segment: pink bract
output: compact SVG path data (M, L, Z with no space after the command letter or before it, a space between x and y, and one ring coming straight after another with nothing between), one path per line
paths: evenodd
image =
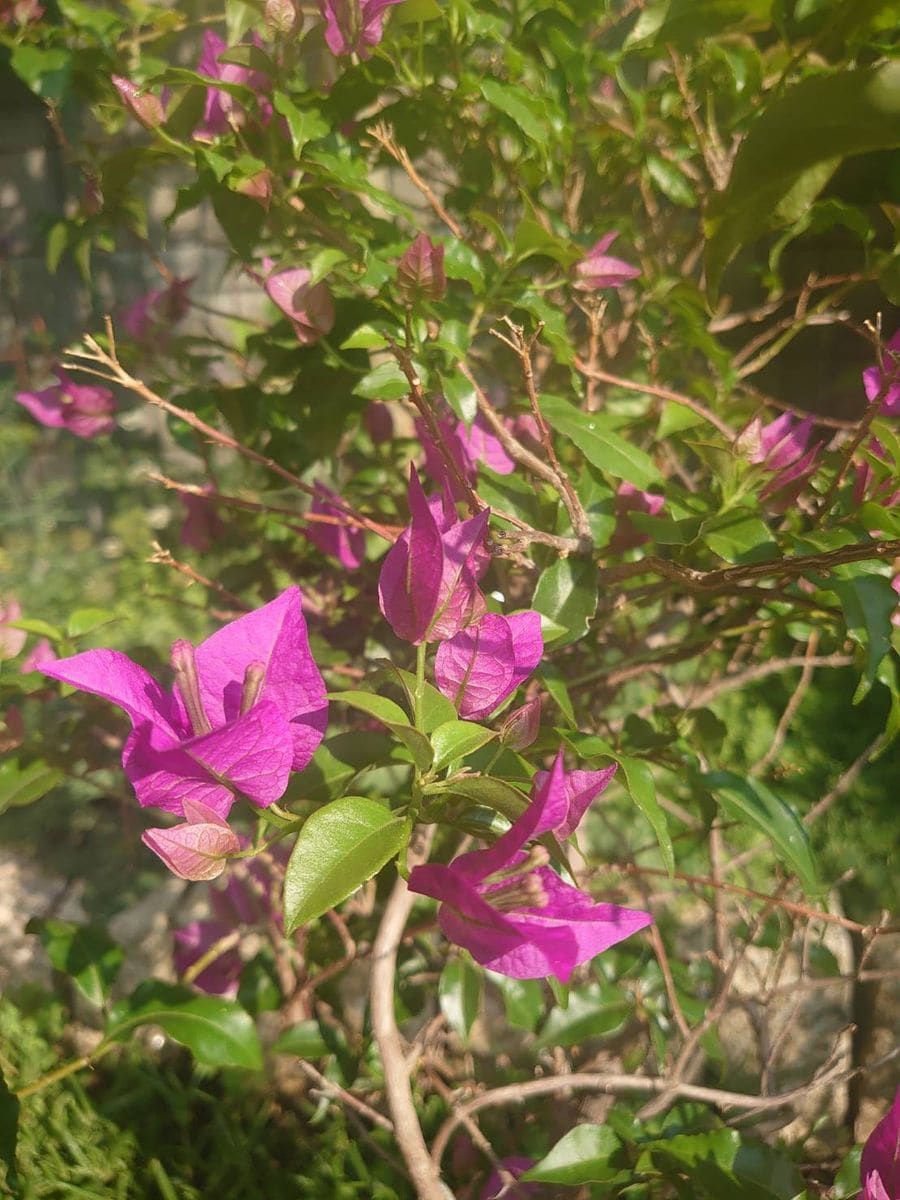
M110 432L115 426L113 415L117 406L111 390L102 386L76 384L62 367L57 367L54 372L59 380L58 384L36 392L18 392L15 398L39 423L47 427L65 429L77 436L88 439Z
M487 613L478 621L440 644L435 661L435 679L439 690L455 704L461 718L478 720L488 715L513 693L539 664L543 651L540 614L532 610L508 616Z
M185 823L170 827L146 829L142 835L142 840L165 864L174 875L189 881L202 881L214 879L224 871L226 858L239 852L241 848L240 840L215 810L202 803L185 798L183 804Z
M327 286L321 282L310 287L311 271L306 268L298 267L270 273L265 282L265 288L270 298L290 320L299 341L304 345L312 345L331 331L335 320L334 304ZM271 260L266 260L264 267L271 269Z
M420 232L399 260L397 272L397 291L404 304L411 304L420 299L436 301L441 299L446 291L446 277L444 271L444 247L431 241L426 234Z
M426 498L416 471L411 467L408 494L411 520L385 558L379 578L379 601L382 613L391 625L397 637L415 644L449 638L479 618L485 612L485 601L476 583L490 563L485 540L490 513L487 509L473 517L460 521L447 494Z
M291 771L305 767L323 736L328 713L324 682L310 653L299 588L291 587L267 605L228 624L197 647L177 641L171 649L177 684L167 692L143 668L118 651L95 649L42 667L42 673L114 702L128 714L134 728L123 748L123 766L141 804L185 815L185 801L201 803L225 817L239 792L263 808L282 796Z
M325 22L325 41L334 56L343 56L355 53L363 60L370 58L372 48L381 41L386 10L403 0L319 0L319 10Z
M271 88L270 80L264 72L236 64L220 62L220 58L229 48L226 42L212 30L206 30L203 37L202 50L197 66L198 73L225 83L244 85L256 94L261 120L264 125L269 123L273 114L271 102L264 94ZM242 121L244 117L244 108L230 93L220 88L208 87L206 94L202 124L193 132L196 138L207 141L227 132L232 121ZM254 33L250 44L262 49L262 40Z
M534 787L530 806L490 848L466 853L448 865L430 864L414 868L410 876L409 889L441 900L437 921L447 937L468 950L478 962L499 973L521 979L555 976L565 984L575 967L653 922L649 913L596 902L580 890L566 883L547 865L548 855L541 845L525 852L524 844L563 825L569 815L561 750L548 776Z
M10 623L21 620L23 615L20 603L15 597L10 596L4 601L0 601L0 661L15 658L23 649L27 639L27 633L23 630L12 628Z
M891 1107L869 1136L862 1151L860 1169L864 1200L898 1200L900 1196L900 1087L898 1089Z
M615 231L600 238L582 259L575 265L576 279L575 286L582 290L595 290L606 287L619 288L632 279L641 275L640 269L616 257L610 255L606 252L619 235Z
M310 512L334 518L334 523L311 521L301 530L305 537L323 553L334 558L348 570L356 570L364 560L365 550L365 532L360 528L349 524L338 494L321 484L316 484L316 496L310 507Z
M876 364L866 369L862 377L866 396L870 404L881 395L880 412L888 416L900 416L900 329L898 329L884 347L882 362L883 369Z

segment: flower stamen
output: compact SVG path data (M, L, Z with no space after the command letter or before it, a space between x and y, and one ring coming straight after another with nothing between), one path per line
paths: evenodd
M183 701L194 734L198 736L211 732L212 727L203 707L199 686L199 678L196 664L194 647L187 640L176 640L171 647L170 661L175 677L175 685Z

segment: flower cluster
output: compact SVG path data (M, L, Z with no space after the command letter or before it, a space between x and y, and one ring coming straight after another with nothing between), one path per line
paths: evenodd
M123 748L123 767L142 806L154 806L184 818L182 825L146 831L145 841L175 873L185 878L213 878L222 871L225 858L239 850L237 838L225 821L238 794L265 808L282 797L291 773L306 766L324 734L328 710L323 680L310 652L299 589L291 587L267 605L228 624L196 648L186 641L175 641L170 654L175 686L166 691L145 669L117 650L95 649L42 666L43 674L116 703L131 719L132 731Z
M551 771L536 774L529 807L490 848L464 854L448 865L434 863L414 868L409 881L410 889L440 900L438 922L446 935L491 969L516 978L535 978L553 974L565 983L575 967L650 923L650 914L598 903L552 871L544 845L525 846L544 834L569 838L592 801L608 784L615 770L565 772L561 750ZM408 497L411 521L385 559L380 580L381 609L399 638L418 644L439 641L434 667L436 687L453 702L461 718L485 719L507 700L538 666L543 652L540 615L532 610L505 616L488 612L478 584L489 562L486 546L487 511L459 521L447 491L426 498L415 470L411 471ZM540 709L531 702L505 724L501 736L524 746L533 741Z
M524 847L544 834L566 837L574 830L588 805L607 786L613 770L565 774L561 750L550 771L536 775L530 805L491 847L463 854L448 865L433 863L414 868L410 876L409 889L441 900L437 921L448 938L467 949L478 962L499 973L518 979L542 978L552 974L565 984L576 967L653 922L649 913L596 902L550 869L548 851L540 844Z

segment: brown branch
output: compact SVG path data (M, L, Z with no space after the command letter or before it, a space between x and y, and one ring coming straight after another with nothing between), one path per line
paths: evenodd
M573 362L577 370L588 379L593 379L628 390L655 396L689 409L715 427L727 439L733 443L738 434L724 421L699 401L670 389L650 383L637 382L618 376L597 368L592 368L577 357Z
M172 568L177 572L187 578L193 583L197 583L214 592L239 612L247 612L251 609L249 605L216 581L203 575L190 565L175 559L170 551L161 546L158 542L153 541L154 552L146 561L153 564L161 564Z
M380 122L369 127L368 132L373 138L402 169L413 184L420 192L440 219L458 240L465 242L466 238L463 229L447 210L428 183L423 178L414 167L407 151L394 140L392 129L384 123Z
M439 1164L456 1127L479 1111L497 1106L523 1104L531 1098L568 1091L597 1091L613 1095L659 1095L672 1087L666 1079L645 1076L611 1073L575 1073L567 1076L546 1078L511 1084L494 1089L462 1105L445 1120L434 1140L432 1154L434 1162ZM685 1083L674 1084L677 1097L749 1112L760 1112L789 1107L807 1096L810 1090L833 1084L845 1071L839 1063L829 1062L814 1079L801 1086L774 1096L755 1096Z
M657 574L670 581L679 583L689 592L713 592L725 586L770 578L799 578L809 571L826 571L836 566L856 562L893 558L900 555L900 538L847 546L823 553L791 556L708 571L702 571L653 556L648 556L636 562L601 570L599 583L602 588L614 583L645 574Z
M176 405L155 393L140 380L133 377L121 364L116 355L112 322L108 315L105 319L107 337L111 348L109 352L103 349L95 339L89 336L84 339L87 351L79 352L70 351L69 355L102 365L106 372L100 372L81 363L69 361L63 364L65 369L96 376L118 384L137 395L150 404L180 419L214 443L221 445L277 475L297 489L314 498L319 494L316 489L272 459L251 449L230 435L209 425L192 412ZM342 500L336 499L334 504L363 527L391 541L395 540L385 528L358 513Z
M432 408L426 399L422 390L421 383L409 352L394 341L389 340L391 350L407 381L409 388L409 398L423 419L435 448L441 456L448 471L465 497L467 505L472 515L476 515L487 507L480 498L460 467L459 463L447 446Z
M302 1059L298 1059L298 1065L311 1081L315 1083L316 1087L324 1093L337 1099L364 1117L373 1124L392 1134L394 1133L394 1126L391 1120L355 1096L350 1092L321 1074L312 1064Z
M753 665L713 681L691 696L686 702L685 707L692 709L703 707L718 695L781 672L800 666L806 671L811 671L817 667L837 668L852 665L855 660L853 655L836 653L831 655L786 658L782 659L773 659Z
M676 871L671 874L664 869L640 866L633 864L607 864L601 869L624 875L646 875L679 880L696 886L719 889L730 894L738 895L763 902L810 919L836 924L848 929L870 936L900 933L900 925L894 926L884 925L876 926L866 925L837 914L831 913L736 885L716 881L708 877L698 876Z
M582 504L556 454L548 426L540 408L532 364L532 353L544 324L539 323L534 333L526 338L523 329L506 317L502 319L511 333L509 337L494 328L489 331L492 335L512 349L519 359L523 382L533 416L554 477L554 482L568 513L575 534L586 551L594 544L591 530Z
M396 1021L394 996L397 954L414 901L403 877L398 876L388 900L373 944L369 994L372 1018L372 1030L382 1062L387 1096L393 1119L396 1139L420 1200L446 1200L446 1193L441 1182L439 1168L429 1154L413 1101L409 1071ZM417 835L410 849L408 864L412 866L427 859L433 827Z

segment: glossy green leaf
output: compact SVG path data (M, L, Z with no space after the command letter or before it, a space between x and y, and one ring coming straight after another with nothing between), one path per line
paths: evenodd
M475 723L454 719L438 726L431 735L431 741L434 753L434 770L441 770L454 760L463 758L479 749L497 736L495 732Z
M448 279L460 279L468 282L476 294L483 293L485 285L485 269L477 252L467 244L455 238L444 238L443 242L444 248L444 269Z
M426 736L408 724L410 719L399 705L385 697L362 691L348 691L328 694L327 699L334 701L340 701L379 720L399 738L407 746L420 770L427 771L431 765L433 754L431 744Z
M487 970L487 976L500 992L503 998L506 1020L515 1027L533 1032L542 1016L545 1007L544 990L541 981L535 979L519 980Z
M454 780L450 786L452 792L476 803L493 809L513 822L519 817L528 805L528 797L512 785L504 781L487 776L471 776L465 778Z
M581 987L571 989L568 1005L565 1009L554 1007L539 1034L538 1044L542 1046L571 1046L589 1039L608 1035L621 1029L629 1017L632 1007L619 990L611 985L594 982Z
M541 410L552 430L570 439L592 465L643 490L662 478L651 457L642 450L628 441L617 432L610 418L600 413L584 413L561 397L545 396L540 399Z
M7 758L0 763L0 814L11 808L26 806L41 798L62 782L65 777L64 773L39 760L21 768L16 760Z
M553 700L569 724L574 727L576 723L574 708L563 673L553 663L543 662L538 670L539 677Z
M302 157L303 149L308 142L324 137L329 131L328 123L317 109L309 108L302 110L284 93L276 90L273 94L272 101L275 110L285 117L290 133L294 156L298 160Z
M285 929L288 934L333 908L369 879L400 851L407 836L408 826L404 819L393 815L389 809L367 797L351 796L336 800L313 813L300 830L287 866L284 889Z
M441 972L438 991L441 1011L450 1026L463 1041L467 1042L473 1025L480 1012L483 992L483 975L467 956L460 956L449 959Z
M234 1001L212 996L200 996L189 989L155 980L149 980L139 986L129 998L117 1004L110 1013L106 1034L108 1040L125 1041L138 1026L158 1025L171 1037L191 1050L198 1062L215 1067L237 1066L252 1069L262 1069L262 1053L254 1024L247 1012Z
M440 725L457 719L456 710L450 700L431 684L424 680L421 691L420 719L418 725L423 733L430 734ZM386 668L398 679L406 694L410 710L413 711L416 688L416 678L412 673L396 667L392 664L386 664Z
M26 927L26 932L38 936L53 967L70 978L85 997L92 1003L99 1006L105 1001L124 961L124 950L102 928L82 925L54 918L31 918Z
M598 600L597 567L591 561L569 557L559 559L544 570L539 577L532 601L533 608L566 631L562 636L552 638L545 632L544 642L552 640L560 646L577 640L585 635L596 610Z
M402 399L409 395L410 386L399 366L394 360L387 360L380 363L361 379L353 389L355 395L371 400L393 401Z
M674 852L666 816L657 799L654 776L648 763L642 759L618 755L616 758L623 777L622 781L631 798L650 823L655 833L664 865L670 876L674 869Z
M59 103L65 98L70 88L72 67L72 52L63 48L42 48L33 44L21 43L13 48L11 58L12 69L38 97L44 100Z
M619 1137L606 1125L583 1124L575 1126L559 1140L545 1157L523 1175L522 1179L573 1186L588 1183L615 1180L619 1172L618 1168L610 1165L610 1157L622 1146Z
M818 891L816 871L811 848L806 831L792 809L766 786L757 780L751 781L727 771L718 771L702 776L701 783L715 798L727 816L757 829L771 841L782 861L794 871L807 891Z
M482 95L489 105L509 116L532 143L545 148L548 141L548 132L546 115L530 93L523 88L503 83L491 78L480 80L479 85Z
M116 615L108 610L100 608L84 608L75 610L69 617L66 629L68 637L76 639L116 620Z
M305 1060L323 1058L329 1053L329 1047L322 1035L319 1022L313 1019L309 1019L297 1023L283 1032L272 1046L273 1052L292 1055Z
M839 598L846 618L848 635L865 651L865 666L853 698L853 704L859 703L868 693L877 676L879 665L891 648L892 618L897 609L898 597L887 577L875 574L859 573L852 578L832 579L827 585Z
M799 81L780 98L768 104L750 130L737 155L726 189L711 201L707 223L707 273L714 290L732 254L771 228L779 219L783 204L810 171L812 184L801 200L811 203L843 156L900 146L900 62L892 61L873 67L815 75Z

